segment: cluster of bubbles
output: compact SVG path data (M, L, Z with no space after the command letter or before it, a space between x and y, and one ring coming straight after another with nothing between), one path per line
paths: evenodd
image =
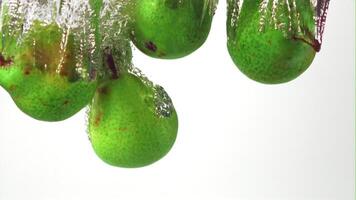
M129 69L129 72L135 76L140 78L140 80L142 80L145 85L152 89L153 89L153 94L154 92L153 98L155 106L155 114L160 118L168 118L172 115L174 111L174 107L173 103L171 99L163 87L159 85L155 84L147 78L143 72L138 68L131 65Z

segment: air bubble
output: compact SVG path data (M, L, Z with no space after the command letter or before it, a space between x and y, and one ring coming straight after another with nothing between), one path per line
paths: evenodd
M173 103L167 92L166 92L164 88L156 84L155 84L147 78L141 70L133 66L132 65L129 69L129 73L130 73L137 77L149 88L153 91L153 99L155 107L155 114L160 118L166 118L171 117L175 110Z
M164 89L164 88L158 85L157 84L154 88L154 98L156 115L161 118L166 118L170 117L173 113L175 109L171 99L168 94Z

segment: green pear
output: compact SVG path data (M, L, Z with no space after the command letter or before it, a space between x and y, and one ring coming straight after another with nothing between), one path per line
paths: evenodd
M214 12L214 9L216 4L215 0L135 0L132 8L133 23L132 40L136 47L146 54L152 57L166 59L171 59L180 58L189 55L200 47L206 40L209 34Z
M232 0L228 0L228 18L227 22L228 48L231 57L239 69L245 74L252 79L262 83L275 84L291 81L303 73L311 64L315 56L316 52L320 50L320 45L315 38L315 10L310 0L299 0L289 4L286 1L280 0L273 1L269 0L252 0L246 1Z
M16 104L23 112L36 119L46 121L58 121L66 119L75 114L88 104L94 95L97 86L96 81L91 81L85 67L78 67L78 65L85 66L90 64L83 59L83 63L79 63L76 57L76 48L73 34L69 31L65 31L55 24L46 24L36 21L22 38L16 42L13 37L2 37L6 42L2 46L0 54L0 85L8 91Z
M156 162L168 153L174 144L177 135L178 125L178 118L171 101L169 97L161 87L157 86L152 87L140 77L130 73L124 72L119 75L117 79L114 79L102 84L97 90L93 101L90 108L89 119L89 136L95 152L102 160L110 165L127 168L133 168L142 167Z

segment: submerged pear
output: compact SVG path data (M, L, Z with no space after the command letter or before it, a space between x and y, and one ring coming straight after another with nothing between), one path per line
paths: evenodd
M138 76L128 73L121 73L118 79L109 81L101 85L98 89L90 108L89 119L89 136L95 152L102 160L111 165L121 167L129 168L142 167L156 162L168 153L174 144L177 135L178 125L178 119L171 100L165 92L162 87L156 86L152 87L148 85Z
M173 59L187 56L199 48L206 40L210 31L215 5L216 5L215 0L134 0L133 7L131 13L133 17L133 21L132 40L136 47L146 54L152 57L166 59Z
M252 79L262 83L273 84L283 83L293 80L301 74L309 67L313 60L316 53L320 49L320 45L316 39L314 34L315 26L314 14L315 10L310 0L304 0L292 1L295 3L288 3L288 1L256 0L245 1L235 0L228 0L228 18L227 22L228 48L231 57L239 69L245 74Z
M95 93L96 85L96 81L89 80L85 66L90 63L86 63L85 59L81 60L84 63L78 63L73 34L60 28L57 24L43 24L37 21L33 23L30 29L23 37L15 42L15 38L11 38L11 35L3 36L4 44L1 49L0 64L0 85L6 89L12 97L17 106L25 113L36 119L46 121L58 121L66 119L70 117L79 111L89 103Z

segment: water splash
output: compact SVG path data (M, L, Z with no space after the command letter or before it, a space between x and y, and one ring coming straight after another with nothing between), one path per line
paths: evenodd
M163 87L159 86L160 85L155 85L154 90L154 98L156 115L161 118L168 118L173 114L174 110L174 106L172 101L168 94Z
M88 105L85 109L85 125L86 129L85 131L87 135L87 137L90 143L92 141L91 136L91 134L89 130L90 124L90 114L92 107L91 109L91 105Z
M164 88L156 84L155 84L147 78L141 70L131 65L130 69L129 67L129 72L137 77L148 87L153 90L153 99L155 107L154 111L155 111L156 116L160 118L167 118L171 117L175 110L173 103L167 92L166 92Z
M242 0L228 0L228 9L227 7L229 18L230 16L230 20L229 22L231 27L235 30L237 27L238 22L240 15L242 6L244 1Z
M204 17L207 12L210 16L214 15L217 7L218 3L219 0L205 0L204 3L204 8L203 15Z
M99 27L101 35L101 49L114 58L115 64L119 67L121 71L127 71L132 63L132 56L130 40L129 35L129 26L128 26L130 18L127 12L127 8L132 4L132 1L126 1L120 0L116 1L108 0L103 0L103 6L100 13L100 27ZM110 72L105 67L103 68L99 68L98 72L100 77L107 77Z
M59 55L63 55L59 60L56 70L50 69L49 64L45 64L41 69L53 71L57 73L61 72L63 67L62 62L65 58L66 53L68 46L72 46L74 52L72 56L75 64L73 67L77 76L85 80L91 80L95 79L95 72L97 67L102 65L102 59L100 51L97 51L102 47L95 42L95 29L90 22L94 16L94 12L89 3L88 0L54 0L50 1L44 0L4 0L1 5L1 24L2 40L3 44L10 40L10 37L15 38L17 45L21 45L24 40L34 26L34 24L41 24L41 26L55 25L59 27L62 33L62 39L60 42ZM73 36L73 44L68 45L68 37ZM33 44L35 49L36 42L34 42Z
M281 30L286 37L297 34L302 35L302 30L306 24L304 24L301 18L300 10L302 6L298 6L297 0L263 0L260 4L259 10L260 14L260 31L263 32L266 28L271 27L277 30ZM308 8L308 6L305 7ZM312 18L309 19L312 20Z
M316 38L321 46L322 43L323 41L323 36L325 28L326 20L328 12L330 0L318 0L317 3L314 3L316 10L317 14L315 18L317 31L316 29L317 34L316 34L317 36ZM320 51L320 46L319 49Z
M69 35L73 36L74 42L73 46L74 50L73 56L75 60L75 71L80 78L92 80L107 76L108 70L103 67L103 54L106 49L110 49L115 60L120 64L120 68L127 68L131 63L131 48L128 33L128 21L129 17L124 8L130 4L128 1L120 0L104 0L99 16L97 16L95 10L90 5L89 0L7 0L2 1L0 22L2 35L2 41L8 41L10 36L16 39L19 46L35 24L39 21L42 26L52 25L54 24L60 28L63 34L58 55L64 55L68 47L68 39ZM60 62L53 71L59 73L63 67ZM100 25L95 24L95 19L98 19ZM42 69L49 69L48 65ZM65 60L63 56L60 60Z

